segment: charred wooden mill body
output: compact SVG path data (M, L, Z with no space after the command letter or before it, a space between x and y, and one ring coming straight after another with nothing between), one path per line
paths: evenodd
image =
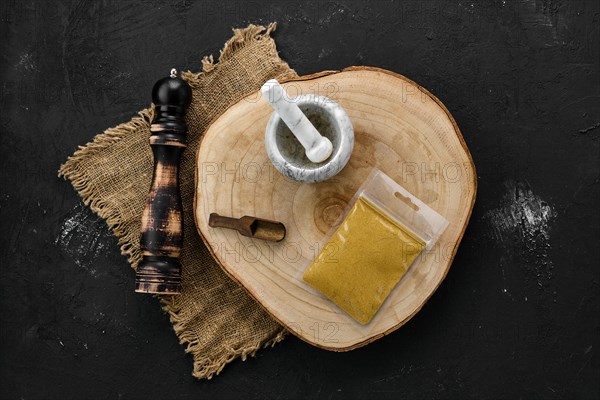
M155 108L155 116L151 126L150 144L152 148L154 159L154 168L152 181L142 218L140 246L143 257L137 268L136 279L136 292L163 294L178 294L181 289L181 266L179 258L183 242L183 216L178 174L181 155L186 146L186 133L185 114L192 97L191 89L187 83L176 75L176 71L172 70L171 75L158 81L153 87L152 98Z

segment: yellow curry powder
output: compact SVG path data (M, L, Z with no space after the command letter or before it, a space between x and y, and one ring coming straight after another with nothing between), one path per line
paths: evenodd
M385 300L394 286L396 285L425 246L424 241L406 227L394 221L366 199L359 197L342 223L304 273L303 280L326 296L361 324L368 324Z

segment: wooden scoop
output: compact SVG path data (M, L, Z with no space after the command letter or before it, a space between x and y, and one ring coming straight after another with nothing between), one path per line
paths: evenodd
M208 223L210 227L219 227L237 230L241 235L264 240L278 242L284 239L286 232L285 226L280 222L272 221L249 216L244 216L240 218L234 218L222 216L216 213L211 213L209 217Z

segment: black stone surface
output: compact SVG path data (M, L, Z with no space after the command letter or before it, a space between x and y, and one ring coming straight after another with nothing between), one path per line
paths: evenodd
M351 1L243 2L171 0L37 1L3 0L0 7L1 97L0 191L1 251L0 290L0 398L5 399L89 399L306 398L484 398L571 399L599 397L599 154L600 140L599 1ZM354 65L373 65L399 72L418 82L440 98L456 118L474 158L479 178L478 196L471 221L448 277L422 311L400 330L359 350L338 354L317 349L293 337L247 361L235 361L212 381L196 381L191 375L192 360L180 345L154 298L133 293L134 275L105 224L83 206L70 184L55 177L59 166L76 148L106 128L129 119L135 111L147 107L153 83L173 68L199 69L202 55L216 54L230 34L230 27L279 21L275 35L282 57L301 74Z

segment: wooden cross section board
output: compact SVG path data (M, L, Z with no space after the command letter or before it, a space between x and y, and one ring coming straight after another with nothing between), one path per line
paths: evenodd
M313 93L328 96L343 106L351 118L355 131L355 145L349 164L331 180L315 184L303 184L284 177L270 163L264 146L265 126L273 110L259 92L246 97L225 111L206 131L197 152L195 220L199 232L212 254L229 276L239 283L278 321L303 340L328 350L343 351L360 347L397 329L417 313L434 292L447 274L470 217L476 195L476 176L472 159L456 123L444 105L423 87L398 74L373 67L351 67L341 71L327 71L287 81L284 85L290 96ZM316 253L325 234L341 215L347 204L374 166L380 169L446 218L450 224L435 248L423 256L426 260L418 269L411 268L391 293L369 325L361 326L334 304L302 281L302 273ZM283 222L287 230L287 237L280 243L267 242L242 236L235 231L207 226L210 212L236 217L247 215Z

